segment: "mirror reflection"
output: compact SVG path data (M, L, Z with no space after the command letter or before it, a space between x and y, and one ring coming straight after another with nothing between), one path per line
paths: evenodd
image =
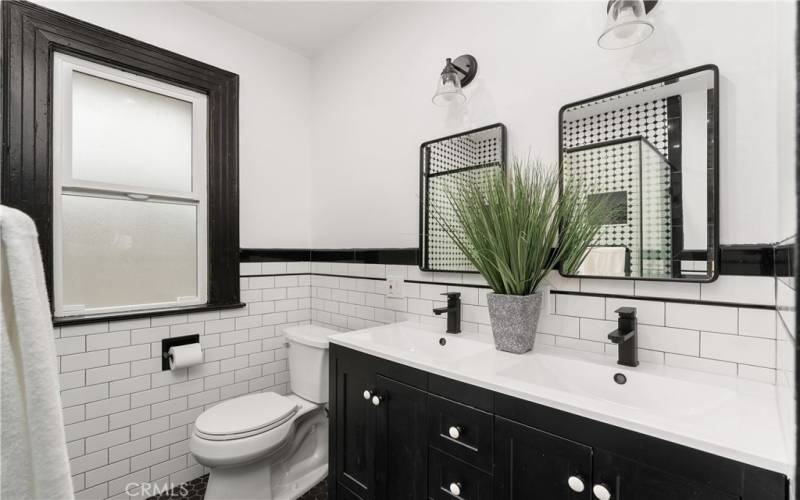
M446 137L426 142L421 145L420 164L421 179L420 192L420 219L422 231L420 237L421 269L427 271L476 272L475 268L442 227L434 219L434 213L444 219L453 227L460 227L446 193L457 191L467 185L483 186L496 172L504 169L506 141L506 130L503 124L498 123Z
M704 66L661 79L564 106L560 114L560 144L562 180L580 182L589 201L599 201L613 209L574 275L619 278L707 281L713 279L717 272L717 215L716 211L718 82L716 66Z

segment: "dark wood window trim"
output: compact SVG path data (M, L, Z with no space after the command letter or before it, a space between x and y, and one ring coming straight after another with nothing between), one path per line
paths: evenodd
M2 3L3 71L2 75L3 123L2 167L0 179L2 204L22 210L32 217L37 227L49 297L53 299L52 154L52 76L53 54L57 51L207 94L208 104L208 303L190 310L241 307L239 293L238 124L238 75L162 49L79 20L25 1L7 0ZM56 324L96 321L96 317L54 318ZM138 312L103 315L102 319L134 317L153 314Z

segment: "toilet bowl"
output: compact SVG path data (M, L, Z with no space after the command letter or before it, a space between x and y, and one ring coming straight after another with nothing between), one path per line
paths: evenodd
M312 325L287 327L284 332L289 344L289 368L292 393L285 396L271 392L248 394L228 400L210 408L197 417L190 440L190 450L197 462L211 469L204 500L292 500L298 498L326 476L328 461L328 423L326 405L328 401L328 336L337 332Z

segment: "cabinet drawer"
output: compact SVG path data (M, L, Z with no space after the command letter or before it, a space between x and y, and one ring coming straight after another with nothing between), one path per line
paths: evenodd
M428 436L429 444L451 455L488 472L492 472L493 456L493 418L492 414L437 396L428 395Z
M454 499L467 500L491 500L493 487L492 476L442 452L430 447L429 455L428 492L429 499L438 500L450 500ZM453 484L457 485L458 490L454 493L450 491Z

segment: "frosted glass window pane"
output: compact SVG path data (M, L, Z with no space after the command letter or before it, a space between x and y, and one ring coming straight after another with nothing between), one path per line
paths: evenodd
M63 195L62 221L63 235L63 302L65 306L82 305L88 308L135 305L175 301L179 297L197 296L197 257L196 206Z
M176 191L191 191L192 147L192 103L74 71L72 83L72 174L75 179L145 187Z

